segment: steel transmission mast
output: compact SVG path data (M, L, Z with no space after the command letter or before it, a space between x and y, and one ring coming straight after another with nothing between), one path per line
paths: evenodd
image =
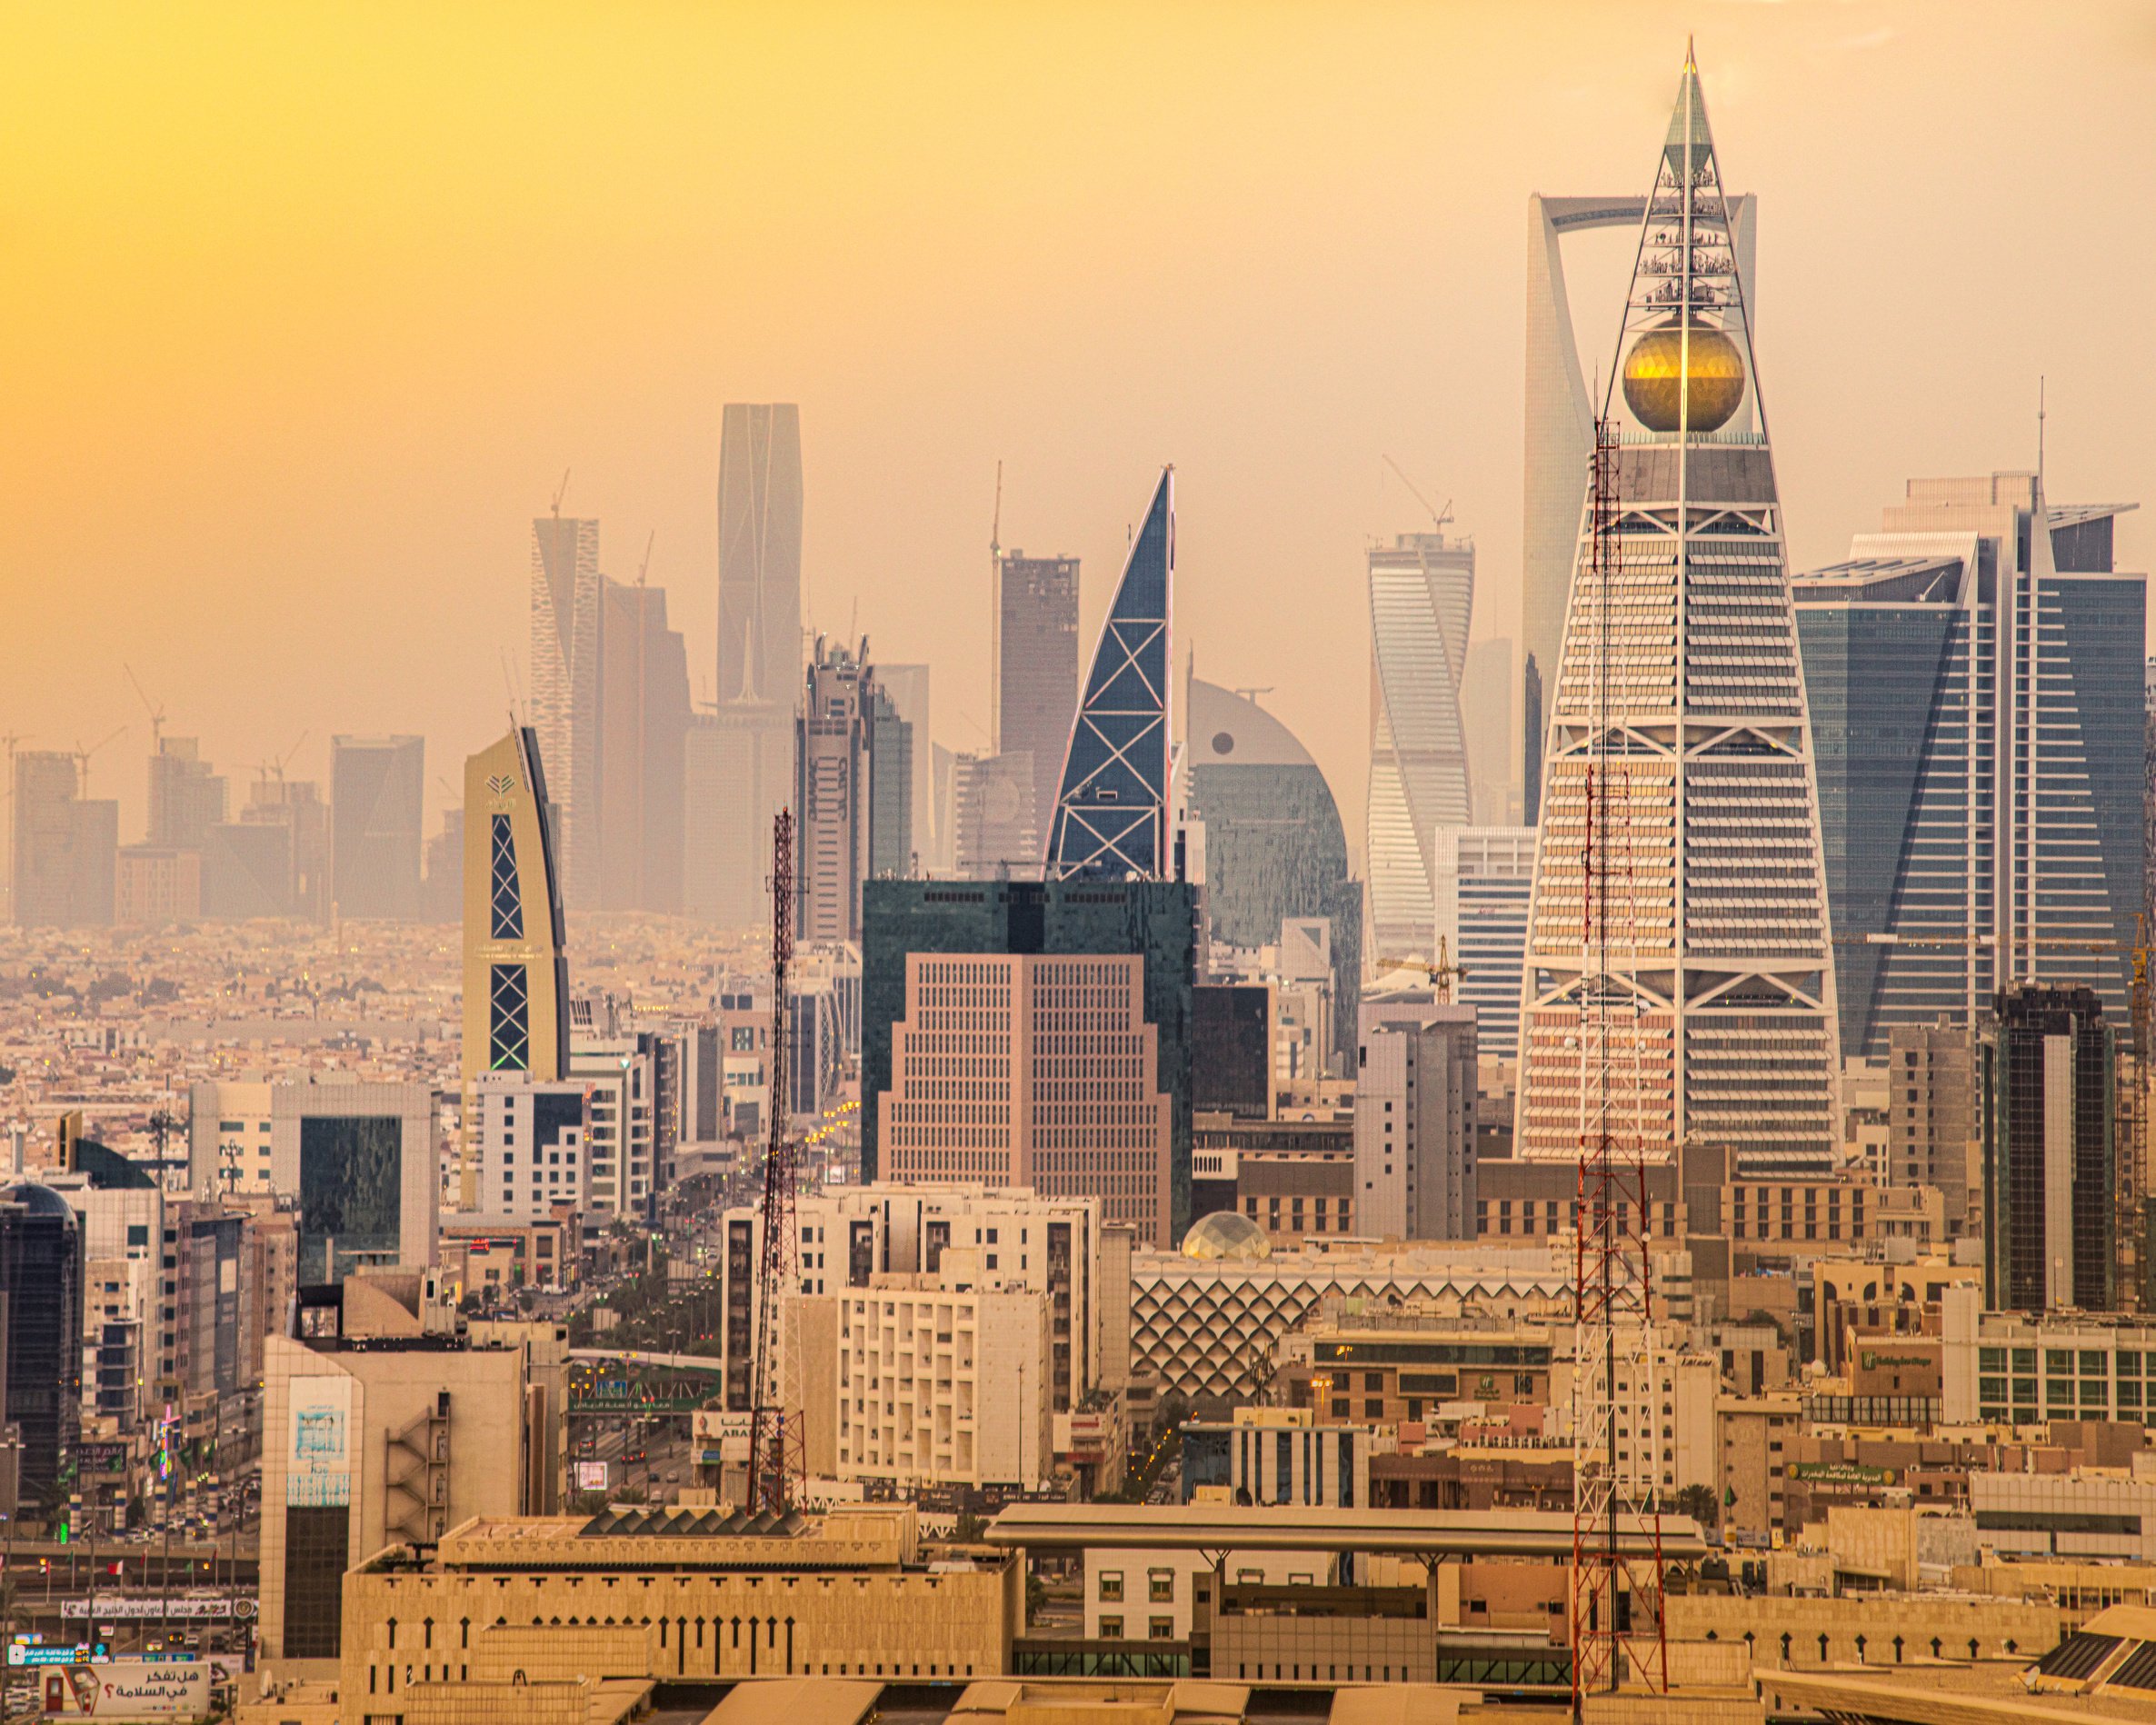
M1641 1012L1636 989L1615 981L1639 969L1638 909L1631 874L1631 797L1627 715L1612 708L1611 663L1623 598L1614 430L1607 415L1598 421L1590 478L1591 556L1584 584L1592 605L1593 740L1585 788L1579 1037L1581 1118L1573 1289L1575 1351L1572 1391L1574 1512L1569 1606L1574 1719L1582 1718L1586 1695L1615 1691L1631 1670L1654 1692L1667 1691L1662 1565L1655 1450L1661 1386L1651 1294L1643 1066L1642 1043L1656 1032ZM1620 1451L1620 1421L1629 1412L1627 1448Z
M789 972L794 942L794 816L783 808L774 819L772 881L772 1013L767 1066L770 1118L761 1212L760 1257L747 1496L750 1507L778 1513L791 1507L794 1480L804 1471L804 1449L799 1418L789 1421L785 1405L780 1325L781 1302L798 1288L794 1148L787 1140L789 1067Z

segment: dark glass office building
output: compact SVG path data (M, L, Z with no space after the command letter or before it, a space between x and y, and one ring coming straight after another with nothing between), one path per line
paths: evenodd
M2116 1035L2094 990L2021 983L2001 991L1979 1041L1983 1092L1983 1192L1987 1308L2036 1312L2070 1308L2097 1312L2115 1308Z
M1191 1221L1192 1098L1196 952L1196 892L1187 883L1163 881L970 882L878 879L865 882L863 960L862 1172L864 1182L878 1178L878 1099L891 1089L893 1027L905 1013L905 962L908 953L968 954L1140 955L1143 958L1144 1019L1156 1031L1159 1082L1172 1098L1170 1184L1175 1239Z
M1270 990L1265 984L1203 984L1193 992L1193 1042L1203 1056L1193 1062L1193 1106L1200 1113L1225 1113L1244 1120L1264 1120L1270 1112L1272 1070Z
M339 1281L354 1267L399 1261L404 1119L395 1115L309 1115L300 1120L298 1280L304 1286Z
M35 1504L67 1471L78 1439L82 1399L83 1244L75 1213L62 1196L35 1181L17 1181L0 1192L0 1291L5 1298L5 1415L21 1433L20 1501Z

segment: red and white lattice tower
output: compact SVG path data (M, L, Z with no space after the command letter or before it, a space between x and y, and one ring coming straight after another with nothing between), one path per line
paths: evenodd
M1661 1379L1648 1261L1647 1150L1655 1114L1645 1091L1660 1063L1642 1058L1643 1043L1661 1032L1642 1009L1638 921L1643 915L1632 877L1634 821L1631 728L1612 700L1609 667L1623 648L1626 603L1615 433L1607 415L1598 422L1590 476L1589 546L1573 620L1593 631L1591 763L1584 776L1586 835L1581 872L1582 950L1577 998L1580 1119L1573 1287L1575 1353L1572 1389L1574 1509L1569 1606L1574 1719L1581 1717L1586 1696L1633 1684L1667 1690L1662 1560L1656 1481Z
M769 1129L760 1218L761 1231L747 1495L749 1508L780 1513L789 1509L805 1466L800 1410L788 1411L782 1325L799 1280L795 1198L797 1179L795 1147L787 1137L789 1080L789 972L794 942L794 816L783 808L774 819L772 881L772 1015L768 1064Z

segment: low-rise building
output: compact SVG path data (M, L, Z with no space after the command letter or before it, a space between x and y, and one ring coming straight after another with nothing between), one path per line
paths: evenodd
M535 1676L705 1681L792 1675L886 1677L943 1680L1004 1673L1023 1614L1022 1562L1006 1556L923 1562L911 1505L871 1505L771 1520L720 1509L618 1510L590 1517L473 1517L444 1533L431 1557L401 1543L382 1547L344 1576L342 1603L342 1718L382 1725L404 1716L409 1694L426 1686L462 1683L503 1666Z

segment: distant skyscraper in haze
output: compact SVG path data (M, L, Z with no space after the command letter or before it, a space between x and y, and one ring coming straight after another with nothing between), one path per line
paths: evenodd
M1035 782L1031 754L1021 753L994 755L959 754L951 762L951 823L953 833L952 867L961 878L982 880L999 878L1038 879L1042 865L1022 860L1039 855L1043 843L1035 823L1032 791Z
M597 832L579 838L587 855L596 853L597 879L582 902L593 909L676 912L682 908L684 747L691 708L684 638L668 626L664 589L601 578L596 804L600 817Z
M1174 553L1173 468L1164 468L1134 539L1100 636L1064 756L1045 859L1045 878L1062 880L1084 877L1166 879L1170 871L1170 619Z
M354 919L416 920L421 901L424 772L423 738L415 736L359 737L339 735L332 738L331 896L340 916Z
M1014 549L1000 555L996 731L993 747L1002 753L1030 753L1034 767L1034 827L1044 834L1051 826L1063 759L1069 742L1078 698L1080 563L1075 557L1030 557Z
M1391 546L1371 546L1367 558L1371 628L1370 765L1365 828L1368 910L1376 959L1429 953L1434 917L1434 831L1438 825L1466 825L1472 818L1471 778L1461 697L1473 603L1476 555L1472 539L1450 538L1440 533L1400 533Z
M2142 793L2145 576L2114 570L2112 522L2131 504L2048 506L2032 473L1909 482L1905 501L1885 511L1884 532L1857 535L1850 560L1796 578L1793 592L1816 748L1829 896L1837 939L1842 1047L1845 1058L1885 1059L1896 1027L1972 1026L2008 981L2092 985L2114 1025L2131 1021L2131 956L2145 886Z
M687 915L707 921L717 921L728 903L723 867L736 845L727 829L730 803L726 771L732 737L714 713L693 712L684 739L682 906Z
M531 713L554 792L564 894L581 903L597 903L600 813L595 803L601 729L601 633L603 628L598 520L562 517L557 514L534 520L531 597ZM594 806L584 807L589 793Z
M793 792L794 711L803 673L801 631L803 479L798 409L793 404L728 404L724 411L719 490L719 600L717 713L723 735L718 774L727 801L724 818L713 825L724 845L714 871L721 895L715 920L736 925L762 923L769 917L767 878L774 818Z
M1524 508L1522 543L1522 658L1532 657L1546 685L1554 687L1578 544L1595 414L1578 352L1564 273L1562 241L1569 234L1616 227L1639 228L1647 209L1644 197L1534 196L1529 197L1526 293ZM1727 200L1736 268L1749 307L1755 308L1753 260L1757 199L1750 194ZM1521 739L1522 777L1531 783L1538 777L1543 743L1540 723ZM1730 428L1750 430L1752 410L1747 400ZM1532 825L1536 815L1531 796L1523 819Z
M15 754L12 821L13 914L22 927L107 926L115 917L118 808L115 801L85 799L79 794L78 756L64 752L25 751Z
M911 736L908 729L880 688L863 641L857 652L820 641L806 673L795 733L796 787L795 933L802 941L857 942L861 937L863 883L877 872L903 872L903 866L879 870L910 847Z
M210 829L226 819L227 782L201 759L197 738L164 736L148 762L148 810L145 843L151 846L197 851L206 849Z
M1516 813L1518 754L1513 743L1517 716L1512 677L1513 642L1507 637L1482 641L1470 646L1462 692L1462 703L1469 755L1471 792L1475 824L1486 826L1511 824Z
M289 845L289 912L281 912L319 921L326 916L329 859L328 813L317 782L285 779L280 772L274 777L264 776L252 788L248 803L239 813L239 823L281 829ZM249 845L246 854L258 857L265 853Z
M1511 1061L1517 1058L1522 977L1536 841L1534 829L1516 826L1479 826L1437 830L1436 934L1459 972L1453 997L1475 1008L1479 1052L1482 1057Z
M1352 1055L1362 964L1362 889L1350 875L1347 844L1338 805L1321 769L1284 723L1245 696L1193 677L1187 681L1186 713L1189 813L1204 825L1206 869L1204 902L1212 940L1229 946L1256 950L1280 942L1283 921L1323 917L1330 925L1335 1045L1328 1053Z
M523 1073L545 1083L563 1078L568 1070L569 1039L564 925L552 849L546 784L535 729L523 726L466 760L463 887L464 1011L462 1069L466 1122L478 1121L477 1082L484 1073ZM464 1207L477 1208L475 1132L466 1132Z
M907 859L893 872L905 872L916 857L923 868L933 867L938 843L935 806L931 720L931 667L924 663L876 663L876 681L896 715L907 726L911 780L905 790L908 803ZM880 859L875 865L877 872L885 872L885 864Z
M1732 426L1758 378L1732 212L1725 202L1696 69L1688 59L1655 172L1655 221L1643 226L1613 367L1633 422L1610 454L1612 499L1582 515L1562 660L1552 689L1522 998L1516 1154L1570 1162L1605 1132L1627 1157L1662 1162L1691 1143L1725 1148L1744 1171L1827 1172L1840 1144L1832 958L1812 758L1772 456L1764 434Z

